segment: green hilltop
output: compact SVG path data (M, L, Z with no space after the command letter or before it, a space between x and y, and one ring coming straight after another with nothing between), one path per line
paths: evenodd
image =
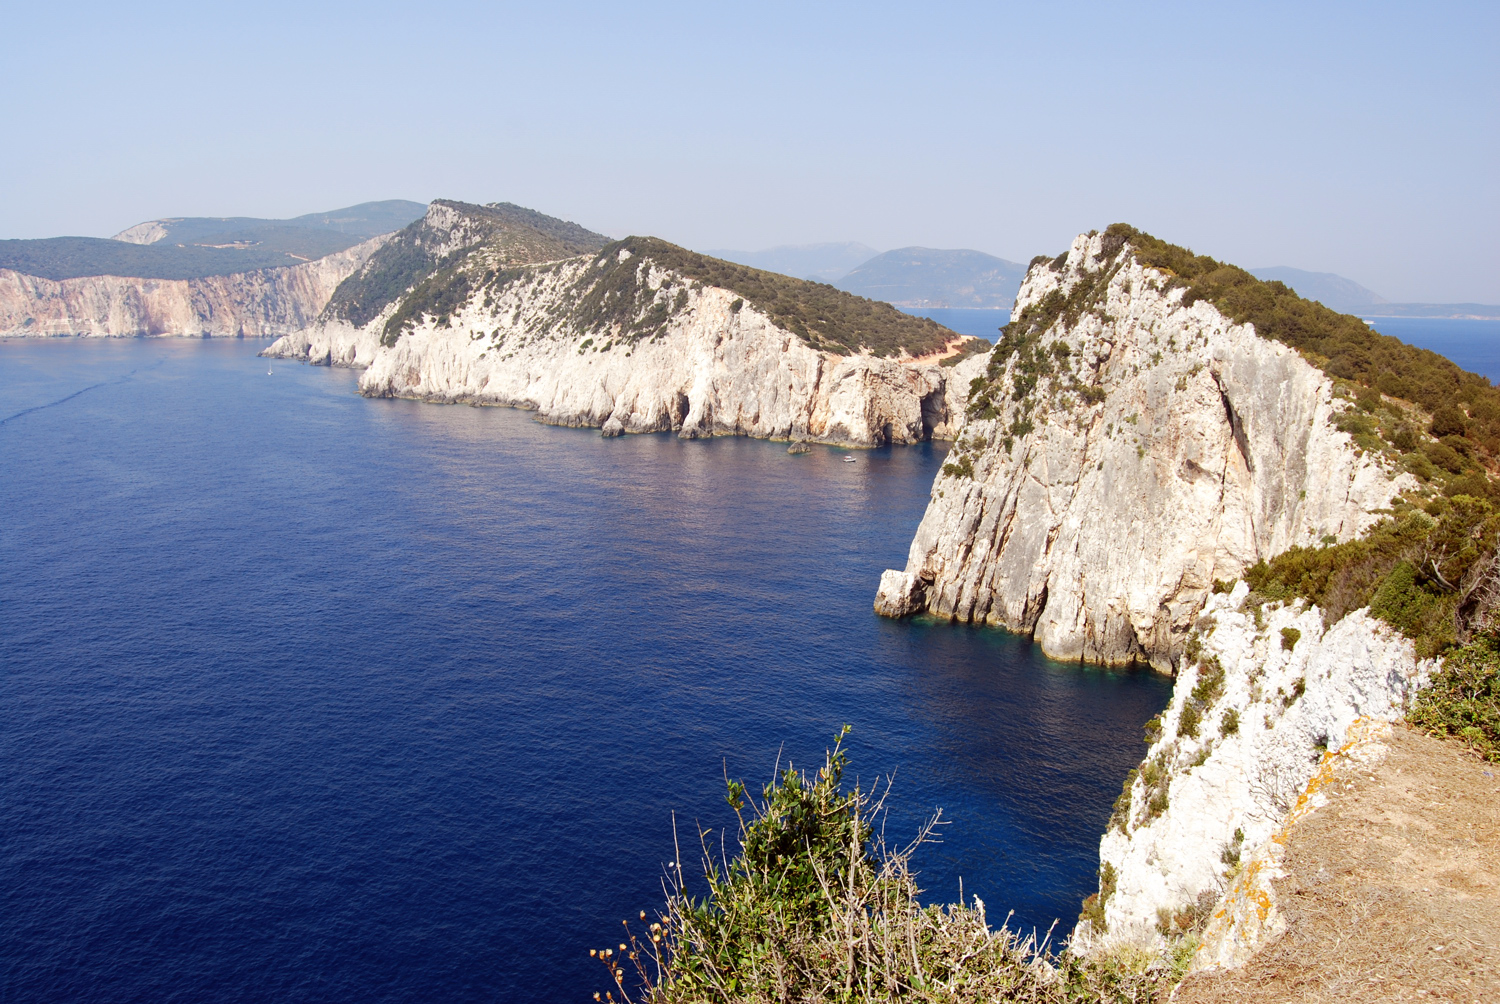
M533 281L538 269L563 259L594 255L593 265L579 282L567 320L580 330L634 341L660 332L670 317L686 303L686 288L678 288L670 299L647 285L641 266L645 259L691 283L726 288L816 349L845 355L864 348L879 356L922 355L940 351L960 336L931 320L905 314L886 303L852 295L827 284L795 278L697 253L657 238L633 236L613 242L578 225L507 203L478 205L438 199L433 205L453 209L460 217L450 231L425 218L409 225L377 252L366 266L338 287L323 316L364 326L396 303L382 330L382 343L391 345L426 316L442 324L479 290L497 295L512 284Z
M179 218L151 221L161 236L147 244L124 238L139 226L113 238L63 237L28 240L0 240L0 268L53 280L104 275L153 279L192 279L294 265L341 251L371 237L397 230L426 211L425 204L391 199L283 220L247 218Z

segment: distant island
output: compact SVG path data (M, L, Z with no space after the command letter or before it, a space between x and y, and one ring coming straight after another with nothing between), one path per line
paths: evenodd
M26 240L0 240L0 269L54 281L104 275L151 279L182 280L231 275L269 268L293 266L341 252L375 236L398 230L425 214L426 204L403 200L385 200L282 220L247 218L166 218L137 224L111 238L63 237Z
M847 292L904 307L935 307L1011 309L1026 272L1026 266L977 251L964 249L953 250L907 247L887 252L864 263L834 284Z
M764 270L817 282L835 283L852 270L880 254L877 250L859 242L829 242L801 245L783 245L759 251L744 251L724 249L708 249L702 252L709 256Z
M1285 266L1250 269L1252 275L1266 281L1280 281L1306 299L1315 300L1336 311L1355 314L1363 318L1385 318L1398 317L1448 319L1500 319L1500 305L1471 303L1394 303L1354 281L1333 273L1311 272Z

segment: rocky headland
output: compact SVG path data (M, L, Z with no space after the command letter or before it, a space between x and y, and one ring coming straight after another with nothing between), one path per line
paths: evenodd
M1054 657L1107 664L1146 663L1178 678L1170 705L1147 726L1147 756L1126 781L1102 841L1098 891L1086 902L1071 944L1084 954L1154 951L1190 938L1196 969L1239 966L1286 927L1273 885L1288 836L1326 799L1319 791L1349 766L1378 771L1392 725L1411 714L1415 697L1453 658L1492 659L1491 650L1464 647L1489 628L1500 591L1494 458L1500 451L1500 391L1438 357L1376 334L1360 321L1299 298L1289 289L1119 225L1079 237L1062 256L1034 259L1002 339L971 386L955 447L937 479L905 568L883 574L874 607L887 617L922 614L1028 632Z
M1409 477L1360 449L1330 421L1340 409L1333 381L1287 346L1259 337L1251 325L1235 323L1204 299L1191 303L1120 243L1096 233L1078 238L1065 256L1033 265L1018 296L1014 319L968 405L968 416L911 547L906 569L884 574L875 603L878 612L897 617L920 611L1032 634L1050 656L1109 664L1148 661L1169 672L1215 580L1233 580L1254 563L1298 544L1350 539L1374 521Z
M987 344L839 290L707 257L647 236L612 242L574 225L506 204L482 206L440 201L341 286L315 326L279 339L265 354L319 363L365 367L358 386L365 396L522 407L553 424L600 428L605 435L674 431L685 437L727 435L872 446L950 437L970 381L985 365L971 350Z
M111 275L85 276L55 280L0 268L0 337L131 337L154 336L214 337L272 337L303 329L318 317L336 289L380 248L386 238L380 236L310 262L233 274L184 279L143 278Z

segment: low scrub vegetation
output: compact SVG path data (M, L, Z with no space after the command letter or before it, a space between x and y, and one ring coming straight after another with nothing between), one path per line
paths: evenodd
M910 856L938 823L935 817L908 847L887 848L875 824L882 805L872 792L843 787L848 755L837 741L815 775L786 768L753 799L739 782L729 782L727 796L740 818L738 855L726 862L714 858L708 833L701 834L706 894L696 898L676 879L660 920L647 924L644 912L624 943L589 953L606 965L612 988L594 996L600 1000L654 1002L843 1002L888 1001L1146 1002L1163 999L1184 972L1187 952L1177 956L1086 959L1067 951L1053 957L1033 939L988 924L983 905L921 905Z
M932 320L905 314L888 304L856 296L826 284L802 280L702 255L652 237L631 237L605 247L597 262L609 266L588 295L593 300L579 320L600 329L607 324L633 325L643 303L638 256L700 284L726 288L817 349L845 355L863 349L882 357L899 355L903 350L914 357L938 352L961 336ZM620 262L620 251L628 251L631 257Z
M1473 748L1489 761L1500 763L1500 635L1488 631L1470 643L1453 651L1427 687L1418 696L1408 717L1413 724L1433 734L1455 737Z
M1438 355L1375 332L1364 321L1303 298L1279 281L1262 281L1245 270L1168 243L1123 223L1107 227L1102 242L1105 264L1028 305L1014 321L1004 327L987 372L970 390L969 417L993 418L1009 397L1028 415L1037 402L1032 395L1040 380L1052 379L1051 394L1067 390L1086 403L1094 403L1099 391L1072 378L1063 360L1048 360L1042 351L1088 313L1110 320L1102 307L1109 284L1126 262L1118 253L1128 246L1136 261L1165 275L1165 289L1181 288L1184 306L1206 299L1233 322L1253 324L1258 335L1295 347L1307 360L1336 379L1343 394L1358 404L1339 417L1339 426L1363 449L1388 452L1424 481L1489 469L1500 456L1500 388ZM1034 259L1032 267L1061 271L1068 255ZM1010 386L1000 386L1010 360L1015 359Z
M1237 323L1252 323L1260 336L1280 341L1301 351L1308 360L1334 377L1416 404L1432 416L1431 432L1439 438L1452 435L1467 439L1490 457L1500 456L1500 391L1484 376L1467 372L1441 355L1375 332L1364 321L1303 298L1279 281L1262 281L1245 270L1168 243L1125 224L1115 224L1106 229L1103 243L1106 256L1113 256L1128 243L1140 263L1168 274L1170 286L1184 287L1183 304L1206 300Z
M551 261L596 251L608 240L577 225L508 203L477 205L438 199L433 205L453 210L461 220L452 231L437 230L425 217L410 224L379 249L362 269L341 283L325 308L323 318L346 320L357 326L367 325L410 290L412 295L397 308L402 320L385 326L383 338L391 342L433 309L442 310L461 293L466 295L477 276L498 268ZM474 258L475 250L485 251L483 258Z
M1332 624L1352 610L1364 607L1415 640L1420 657L1437 656L1457 642L1465 627L1464 600L1473 598L1492 562L1500 517L1491 501L1458 494L1452 498L1437 496L1421 507L1405 503L1355 541L1312 547L1294 547L1249 569L1245 575L1255 601L1303 598L1321 606L1326 623Z
M990 419L999 416L1007 397L1018 405L1013 424L1026 421L1030 432L1029 417L1039 402L1038 385L1046 381L1048 404L1063 392L1089 405L1104 400L1103 389L1081 382L1072 363L1070 346L1058 336L1085 311L1096 307L1114 272L1107 270L1076 284L1068 294L1054 289L1039 301L1026 307L1018 318L1001 328L1001 337L990 357L985 374L972 380L967 413L969 418ZM1002 382L1008 366L1012 378L1008 387ZM1013 428L1009 435L1025 435Z

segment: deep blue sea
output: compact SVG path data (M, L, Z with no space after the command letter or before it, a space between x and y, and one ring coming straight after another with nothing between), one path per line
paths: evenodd
M953 901L962 887L1023 927L1070 924L1093 884L1098 840L1123 777L1142 755L1141 724L1167 701L1166 679L1047 662L1028 641L993 630L875 618L870 605L880 570L902 564L943 452L934 446L788 457L784 445L741 439L683 442L670 435L602 439L597 432L541 426L526 412L360 399L352 372L259 360L259 342L172 340L0 341L0 1002L584 1001L606 981L586 949L617 941L620 919L658 906L673 827L724 826L723 775L764 783L779 758L814 767L837 726L850 722L854 770L865 780L895 773L891 836L906 836L938 806L952 825L918 860L930 899Z
M1010 321L1010 311L1006 309L958 308L899 308L905 313L930 318L958 333L983 338L993 343L999 340L999 328Z
M1432 318L1391 318L1373 317L1368 321L1377 331L1398 338L1407 343L1432 350L1454 361L1464 369L1487 377L1493 382L1500 381L1500 321Z

